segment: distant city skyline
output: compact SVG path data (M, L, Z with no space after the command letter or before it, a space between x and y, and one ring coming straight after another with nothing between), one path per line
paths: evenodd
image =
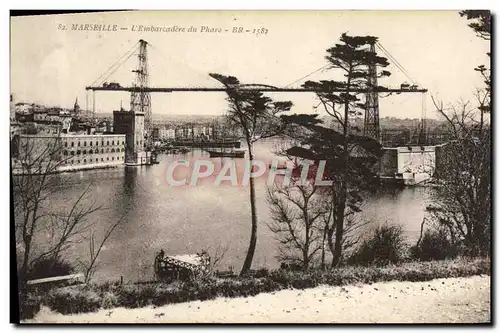
M215 87L219 84L207 75L212 72L237 76L242 83L260 83L281 87L289 85L297 87L306 80L291 84L306 75L326 65L326 49L337 43L341 34L378 36L380 42L422 87L430 89L423 108L422 94L402 94L380 99L380 117L419 118L425 108L427 117L436 118L430 98L431 94L446 103L454 103L460 99L471 100L474 87L483 87L482 79L472 68L488 62L489 43L478 38L468 26L468 22L455 11L392 11L228 12L155 12L103 13L11 18L11 91L16 102L33 102L47 105L71 108L77 98L82 109L92 109L92 93L86 93L85 88L93 82L124 54L141 38L150 42L149 59L150 85L155 87L196 86ZM222 115L228 109L224 93L151 93L153 115ZM96 92L96 112L110 113L120 107L129 108L129 94L125 92ZM318 103L314 95L309 93L269 93L272 98L295 102L291 112L304 113L321 111L314 108ZM201 33L131 32L131 25L174 27L204 27L228 29L228 33ZM124 86L131 85L137 58L133 56L110 76L108 82L118 82ZM88 24L115 25L129 29L117 32L71 31L72 24ZM393 75L380 84L396 88L409 79L392 64L387 68ZM232 34L231 29L240 26L268 30L266 35ZM313 80L336 78L333 71L319 71L307 78ZM68 30L58 30L59 25L66 25Z

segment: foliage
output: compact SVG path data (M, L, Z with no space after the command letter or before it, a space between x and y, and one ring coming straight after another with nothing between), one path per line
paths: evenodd
M38 279L57 276L62 276L71 274L73 270L72 265L60 259L44 258L34 263L34 264L30 269L28 276L29 279Z
M82 312L93 312L101 308L101 299L95 291L89 288L73 288L65 287L67 288L56 289L50 292L44 300L44 303L48 305L53 310L63 314L68 314Z
M471 20L474 22L469 23L469 27L473 29L477 34L480 37L486 40L490 40L491 36L491 12L488 10L465 10L460 12L460 16L466 16L467 20Z
M441 228L442 229L434 229L426 230L423 236L416 245L412 247L411 251L413 258L423 261L439 260L450 259L454 258L458 255L456 245L452 243L446 230Z
M360 130L350 124L351 115L362 113L368 108L373 107L369 103L369 97L362 97L371 91L383 91L384 87L374 86L373 75L382 78L391 74L384 70L374 74L372 68L389 66L387 59L379 56L367 46L373 45L377 42L377 38L372 36L349 36L343 33L339 43L328 49L326 58L331 68L340 71L346 80L341 81L325 80L318 82L306 81L304 87L315 91L318 98L325 111L339 126L339 131L322 125L320 120L314 115L310 116L282 116L284 120L298 126L305 127L308 131L302 139L301 144L288 150L289 155L315 161L326 160L325 178L332 182L329 201L333 208L332 223L327 226L327 236L328 244L333 255L332 265L339 265L342 255L342 242L344 235L344 220L346 216L346 210L357 211L362 200L360 192L367 189L371 189L378 184L377 178L373 168L382 151L378 139L359 134Z
M398 263L405 259L406 239L405 241L403 230L400 225L395 225L385 224L376 228L371 236L367 239L363 241L357 250L348 260L349 263L354 264L362 264L364 265L373 263L378 264Z

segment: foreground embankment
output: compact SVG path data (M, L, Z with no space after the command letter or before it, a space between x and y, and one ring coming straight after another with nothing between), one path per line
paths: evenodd
M42 323L487 323L491 321L490 302L490 276L474 276L465 278L438 279L424 282L389 282L341 287L321 286L304 290L285 290L244 298L219 298L207 301L198 301L154 307L150 306L136 309L117 308L111 309L103 309L95 313L64 315L55 313L44 307L31 322Z
M374 317L376 321L390 320L390 313L396 313L398 306L406 307L405 299L415 297L414 301L418 303L420 298L431 297L438 289L434 284L437 279L450 279L449 284L444 280L438 283L442 291L438 294L448 299L447 304L452 304L456 294L466 302L470 296L472 301L489 298L489 289L490 261L486 259L458 259L454 260L430 262L416 262L380 267L342 267L327 271L316 270L308 272L271 271L259 277L230 279L202 278L187 282L166 284L158 282L138 285L128 284L114 284L79 286L69 287L53 290L46 294L30 295L30 318L35 316L35 322L76 321L89 321L96 322L142 319L131 310L141 308L154 312L156 318L165 317L166 313L153 311L153 307L169 309L177 303L183 303L179 309L191 309L192 304L221 304L234 301L236 310L240 301L246 304L251 301L264 307L261 313L255 312L259 307L244 307L240 310L247 314L240 319L229 317L224 319L225 311L217 310L218 316L207 316L205 321L245 321L256 315L258 321L268 311L265 297L277 297L283 300L283 305L292 304L301 299L300 295L310 295L290 309L283 308L284 315L291 321L287 314L297 310L299 305L309 306L314 303L312 295L321 295L311 289L330 290L334 293L325 292L325 298L317 301L321 303L331 299L334 300L334 306L348 302L353 295L358 295L357 301L351 305L351 311L358 311L355 306L360 306L359 311L377 311L375 304L364 308L365 296L367 304L378 297L392 298L391 302L400 299L386 310L388 317ZM472 285L466 288L472 290L467 293L458 286L461 278L467 278L473 276L489 276L481 280L477 296ZM204 321L203 317L194 317L198 305L192 309L193 315L173 317L169 314L167 321L183 322ZM275 312L270 312L267 321L281 321L282 317ZM382 287L389 294L371 295L368 291L380 291ZM113 313L123 312L127 315L110 318ZM326 316L327 312L320 311L313 306L318 315ZM368 289L360 290L359 294L353 291L361 285ZM409 293L404 289L418 291L419 293ZM353 289L344 295L340 291ZM78 313L95 313L82 316ZM271 307L280 306L271 302ZM339 321L344 321L346 317L340 317ZM424 317L433 315L422 313ZM431 294L420 293L425 290ZM106 318L100 316L106 312ZM389 288L390 283L397 283ZM338 295L343 295L337 301ZM300 290L306 290L305 294Z

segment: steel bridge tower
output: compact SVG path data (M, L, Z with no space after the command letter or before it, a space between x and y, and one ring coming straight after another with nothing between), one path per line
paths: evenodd
M366 97L366 108L364 122L364 136L370 137L374 139L381 143L380 133L379 112L379 107L377 87L378 87L377 76L377 69L376 64L370 64L368 67L368 77ZM375 53L375 42L370 45L370 52Z
M144 113L144 130L146 147L150 147L151 144L152 126L151 96L148 90L149 86L148 60L147 51L147 42L142 39L139 42L138 65L137 69L132 71L132 72L136 73L134 82L132 87L130 105L131 111Z

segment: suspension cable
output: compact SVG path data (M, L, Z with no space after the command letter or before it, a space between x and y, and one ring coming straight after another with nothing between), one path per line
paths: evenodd
M300 78L285 86L283 87L286 88L308 77L320 71L326 70L325 69L331 65L327 64L304 76Z
M414 80L407 71L402 64L400 64L398 60L379 42L378 41L376 45L381 49L381 50L394 64L413 84L418 84L418 81Z
M135 51L134 49L134 52L132 52L123 60L121 62L118 66L108 74L105 78L100 81L103 82L104 82L113 74L133 55L134 55Z
M123 64L123 63L119 64L121 62L124 57L126 57L129 52L133 51L125 60L125 61L128 60L135 50L139 42L136 42L131 48L114 63L104 72L91 84L91 86L95 86L97 82L103 81L105 80L101 80L110 70L118 64L119 65L112 73L105 77L106 80L111 74L115 72L117 68Z
M157 54L158 54L162 57L169 62L175 62L180 64L184 67L190 70L194 73L201 78L203 77L203 79L208 79L207 75L205 74L200 73L200 71L188 65L184 62L179 62L181 61L176 60L172 57L169 57L162 52L159 48L152 44L148 42L148 44L151 48L151 49L155 50ZM164 69L164 66L159 68Z

